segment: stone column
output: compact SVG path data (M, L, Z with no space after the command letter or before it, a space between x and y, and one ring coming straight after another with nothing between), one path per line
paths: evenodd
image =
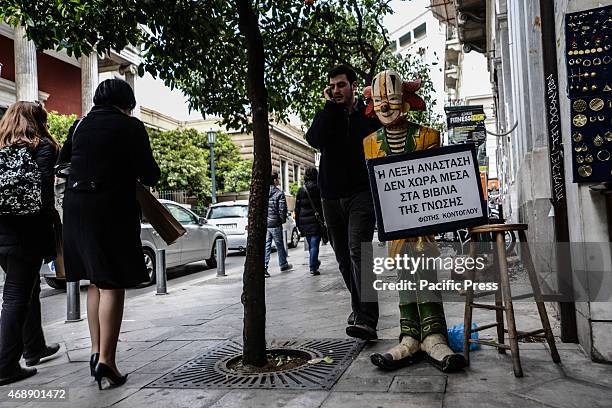
M82 116L85 116L93 106L93 97L98 84L98 59L96 51L89 54L81 56L81 102Z
M126 82L131 86L134 93L136 95L136 86L135 88L136 83L137 69L135 65L129 65L128 67L120 69L120 73L124 75ZM136 105L132 113L132 117L141 118L140 105L138 102L138 98L136 97Z
M15 67L16 101L33 101L38 100L38 87L37 66L36 49L34 43L27 39L25 29L22 25L15 28L14 45Z

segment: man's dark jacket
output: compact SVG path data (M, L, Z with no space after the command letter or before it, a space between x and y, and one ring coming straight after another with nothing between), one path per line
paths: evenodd
M267 222L267 228L273 228L281 226L286 221L287 217L287 206L285 196L281 190L274 186L270 186L268 209Z
M316 114L312 124L306 135L306 139L310 145L321 151L318 182L323 199L335 199L347 197L369 189L369 184L363 145L363 139L381 127L378 119L368 118L364 116L365 104L359 100L356 107L350 115L344 106L327 100L323 109Z

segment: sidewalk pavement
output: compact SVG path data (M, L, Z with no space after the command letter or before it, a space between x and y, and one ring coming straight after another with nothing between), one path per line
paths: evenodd
M227 270L228 277L209 276L174 285L169 281L167 296L156 296L154 287L146 294L127 299L118 349L118 366L123 373L130 373L125 386L100 391L89 374L89 340L86 320L76 323L54 323L45 327L46 339L62 343L60 356L38 366L38 374L24 381L0 388L0 407L155 407L397 407L610 407L612 403L612 366L593 363L583 353L578 345L558 343L562 364L554 364L545 345L541 343L521 343L520 352L525 378L514 378L510 354L503 355L487 346L471 354L471 366L461 373L443 374L425 362L393 372L383 372L370 363L369 356L372 352L385 350L396 343L399 335L397 297L394 293L382 298L378 341L368 344L330 391L151 389L144 386L201 354L208 348L228 339L241 339L243 310L240 298L242 287L242 265ZM274 253L270 270L272 277L266 280L267 314L267 339L282 338L345 338L346 319L350 311L350 299L337 269L331 246L323 246L321 252L321 275L313 278L308 272L307 257L301 246L290 251L290 262L295 266L292 271L280 274ZM50 389L67 387L69 401L57 402L35 400L21 401L7 397L10 390L29 389ZM539 329L536 305L517 302L515 308L519 330ZM446 303L448 327L463 322L463 303ZM473 320L479 324L492 321L492 312L477 311ZM549 308L554 331L558 335L558 322Z

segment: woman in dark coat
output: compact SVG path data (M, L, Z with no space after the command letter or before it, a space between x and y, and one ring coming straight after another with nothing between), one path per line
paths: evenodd
M75 122L69 133L69 137L60 154L60 162L70 162L70 175L67 181L64 202L64 257L67 281L72 282L87 278L91 283L88 289L87 311L92 347L91 365L92 373L101 388L101 380L105 378L113 385L125 384L126 376L120 376L115 360L116 348L122 319L125 290L148 280L140 238L140 210L136 197L136 180L148 186L154 186L160 177L160 170L153 157L147 132L142 122L129 115L136 104L132 89L127 82L117 79L108 79L99 84L94 97L94 108L79 122Z
M23 352L27 366L35 365L43 358L56 353L60 349L57 343L46 346L41 323L40 286L39 273L43 260L55 259L55 240L53 220L55 216L54 197L54 167L59 148L58 144L49 133L47 127L47 113L39 102L17 102L8 109L0 122L0 150L2 154L0 166L5 174L0 179L0 191L3 200L13 200L9 210L0 214L0 265L6 273L0 328L0 385L12 383L36 374L36 368L22 368L19 361ZM20 171L35 175L39 180L40 190L34 188L19 192L10 181L10 173L16 174ZM15 154L20 150L29 155L36 165L24 159L15 160Z
M313 275L320 275L319 269L320 263L318 259L319 247L322 236L324 232L315 212L319 215L321 221L323 220L323 216L320 191L317 185L317 179L318 173L316 167L310 167L305 170L304 182L304 186L300 187L296 196L295 215L295 220L301 236L305 236L309 246L309 261L310 273ZM310 200L307 192L310 194Z

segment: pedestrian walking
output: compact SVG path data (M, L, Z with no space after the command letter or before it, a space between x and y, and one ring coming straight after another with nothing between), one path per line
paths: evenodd
M301 235L307 240L309 249L309 263L310 273L315 276L320 274L319 269L321 263L318 258L319 250L319 246L322 239L327 241L327 232L323 218L323 214L320 191L317 185L318 172L315 167L309 167L305 170L304 181L304 186L300 187L296 195L295 216L295 220Z
M274 172L271 176L268 207L267 224L267 231L265 249L265 278L270 277L268 270L268 266L270 258L272 240L274 240L276 247L278 256L278 260L281 272L291 270L293 266L287 262L287 253L284 242L283 235L283 225L287 219L287 207L285 195L278 187L280 184L278 173Z
M54 208L54 167L60 146L49 132L47 126L47 113L39 102L17 102L9 107L0 122L0 265L6 274L3 292L3 301L0 319L0 385L12 383L36 374L36 368L24 368L19 363L22 353L27 367L38 364L41 359L56 354L60 347L57 343L46 344L42 327L40 297L40 271L43 261L49 262L55 258Z
M312 124L305 137L310 145L320 150L321 154L318 182L321 194L323 211L332 247L346 286L350 292L352 312L347 320L349 325L346 329L347 335L367 340L377 339L376 328L379 316L377 294L371 292L373 278L371 245L373 237L375 218L363 148L363 139L382 126L377 119L365 117L365 103L355 97L357 90L357 78L355 73L349 66L339 65L328 71L328 86L323 90L323 95L326 100L324 108L316 114ZM368 252L362 255L362 245ZM362 271L362 261L366 265Z
M87 278L90 282L87 297L87 313L91 342L91 373L102 390L102 381L106 380L112 385L120 385L126 382L127 375L121 375L116 364L116 351L123 313L125 290L148 280L140 238L140 210L136 197L136 181L148 186L154 186L160 177L160 170L153 157L147 132L142 122L130 115L136 104L134 93L127 82L117 79L109 79L101 82L95 93L94 106L86 116L71 127L68 139L60 152L60 162L70 162L70 170L64 200L64 257L67 281L76 282Z

